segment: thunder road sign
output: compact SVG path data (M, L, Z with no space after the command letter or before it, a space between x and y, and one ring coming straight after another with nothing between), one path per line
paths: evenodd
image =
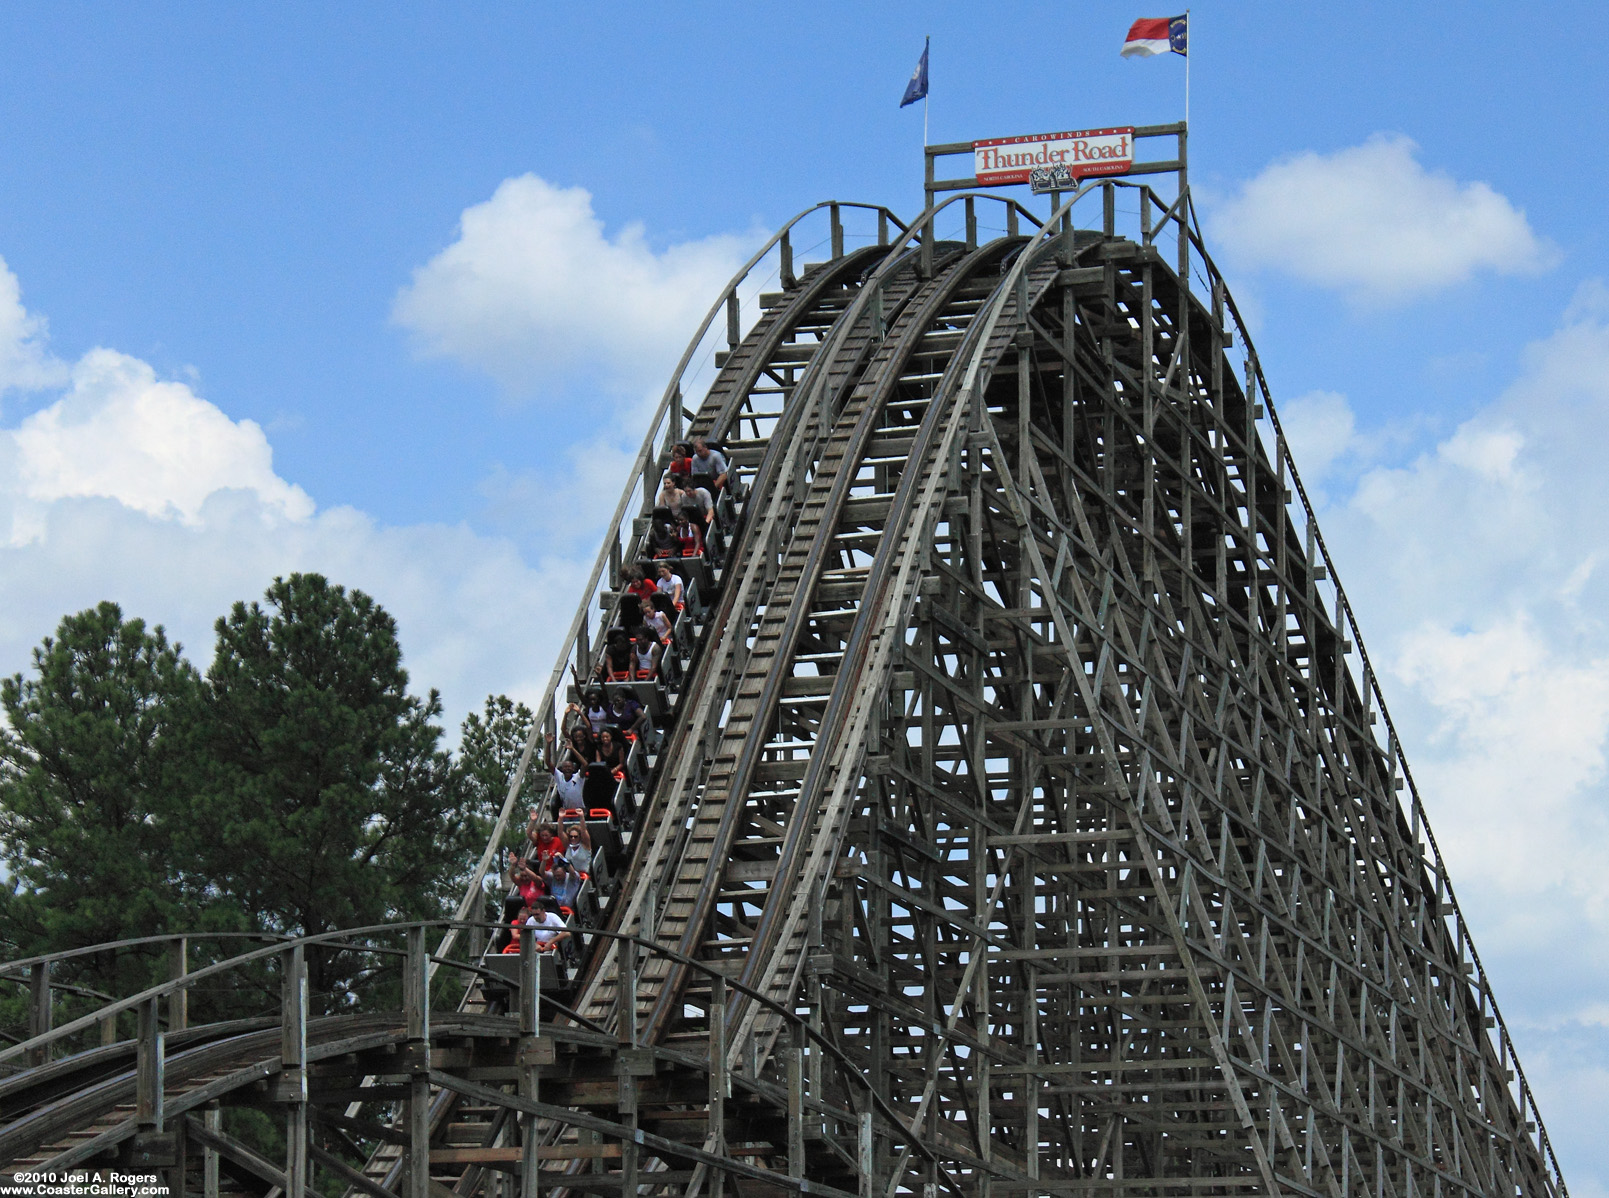
M1027 183L1037 174L1042 187L1049 180L1071 184L1084 177L1123 174L1132 169L1134 158L1134 131L1132 127L1115 128L1031 135L1009 138L978 140L973 143L974 173L979 187Z

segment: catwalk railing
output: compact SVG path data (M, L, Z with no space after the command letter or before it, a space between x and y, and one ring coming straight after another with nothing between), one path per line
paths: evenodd
M664 954L705 977L710 990L703 1014L709 1038L701 1050L663 1051L642 1039L635 1019L608 1032L543 994L539 952L530 936L521 944L515 1014L480 1017L462 1028L452 1024L453 1008L431 1003L432 976L442 966L487 982L507 985L507 978L476 963L426 953L427 934L495 930L499 924L441 920L379 925L303 937L288 937L189 972L183 972L185 937L149 937L119 941L0 964L0 977L47 979L53 967L83 956L161 945L177 947L178 976L36 1034L0 1053L0 1066L28 1062L29 1070L0 1079L0 1093L10 1114L0 1133L0 1169L15 1167L42 1135L60 1134L59 1104L52 1092L41 1104L30 1103L29 1086L50 1087L47 1065L70 1066L56 1051L88 1033L116 1027L120 1014L138 1017L133 1041L103 1037L103 1050L133 1049L132 1112L102 1133L42 1160L26 1161L29 1170L60 1172L141 1136L148 1141L183 1125L211 1152L221 1151L292 1198L308 1193L312 1164L370 1193L388 1194L344 1162L309 1142L309 1104L323 1097L311 1069L318 1061L398 1043L407 1049L388 1070L365 1078L377 1095L399 1075L410 1079L401 1122L406 1129L408 1198L428 1198L432 1144L428 1115L432 1088L503 1106L527 1120L520 1151L526 1170L540 1167L534 1123L612 1137L620 1151L622 1175L635 1170L631 1158L638 1150L708 1171L711 1194L722 1192L714 1176L771 1184L785 1191L870 1198L870 1175L852 1192L808 1180L804 1142L827 1131L860 1146L856 1160L865 1164L873 1134L911 1143L920 1154L927 1151L844 1053L803 1014L692 959L630 934L592 932L620 947L626 978L634 978L640 961ZM724 1107L736 1089L786 1112L788 1137L766 1154L787 1164L775 1170L643 1131L640 1127L539 1100L541 1066L524 1075L517 1095L502 1092L431 1058L432 1026L446 1020L456 1039L518 1037L518 1062L552 1061L552 1039L583 1031L582 1042L704 1073L711 1137L721 1147ZM187 1089L170 1075L166 1045L178 1032L205 1033L186 1024L186 997L192 989L262 965L277 966L281 992L273 1030L277 1054L255 1042L237 1050L244 1019L221 1025L202 1084ZM306 953L315 947L402 961L402 1008L320 1019L309 1014ZM284 1163L266 1161L212 1126L196 1125L192 1111L266 1082L287 1119ZM730 996L740 996L769 1010L786 1027L786 1061L770 1076L730 1064L723 1050ZM122 1093L109 1091L100 1106L115 1112ZM337 1035L308 1036L334 1020ZM48 1005L35 1024L49 1023Z

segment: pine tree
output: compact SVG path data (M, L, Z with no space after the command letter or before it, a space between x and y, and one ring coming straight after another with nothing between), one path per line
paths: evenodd
M469 713L462 725L457 764L466 800L488 829L503 805L534 721L534 715L524 703L516 703L505 695L487 696L482 713ZM542 776L540 758L537 753L530 764L510 819L511 837L524 829L522 810L534 800Z
M200 685L197 674L159 627L150 630L139 618L125 621L117 604L106 603L63 619L56 634L34 650L32 675L0 678L0 703L7 725L0 728L0 846L10 883L0 908L0 934L7 957L30 955L201 926L227 926L219 912L199 913L175 888L167 849L176 779L182 768L181 714L192 706ZM163 950L149 949L80 958L57 972L58 980L104 992L126 992L161 977Z
M425 701L409 695L394 620L366 594L337 587L315 573L275 579L261 604L238 603L217 625L217 648L193 722L193 814L184 837L187 889L221 895L242 907L262 930L304 935L406 918L431 918L449 914L477 851L482 822L459 801L460 786L440 742L440 700L433 690ZM349 954L329 951L309 953L310 985L329 1008L351 1001L363 965Z

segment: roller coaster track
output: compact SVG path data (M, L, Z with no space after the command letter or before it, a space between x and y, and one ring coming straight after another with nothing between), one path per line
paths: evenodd
M1045 219L991 196L961 195L904 226L883 209L828 203L794 218L719 296L667 388L603 544L494 834L456 917L427 956L424 927L338 933L364 951L406 955L403 1011L306 1019L298 941L252 950L208 970L275 962L286 998L268 1021L172 1028L161 1054L158 1007L192 983L183 978L52 1029L47 958L0 967L36 988L33 1036L0 1055L20 1071L0 1081L0 1153L20 1168L143 1160L196 1190L302 1197L310 1180L374 1198L626 1194L1009 1194L1568 1195L1446 872L1378 685L1231 295L1203 246L1188 202L1113 180L1080 191ZM683 566L700 584L687 669L663 686L662 730L613 895L568 987L543 994L529 945L512 992L463 941L487 918L481 886L531 790L537 742L557 727L567 675L593 676L601 633L620 620L624 566L638 559L670 443L697 434L725 444L742 485L722 500L723 552ZM205 1114L221 1106L284 1112L287 1144L275 1162ZM141 1036L96 1047L83 1042L108 1010L141 1012ZM825 217L824 261L795 270L794 248ZM430 1009L437 969L465 980L454 1011ZM977 206L999 203L1005 235L979 239ZM1138 228L1118 229L1119 197L1138 202ZM877 225L853 248L845 217ZM965 238L937 236L963 210Z

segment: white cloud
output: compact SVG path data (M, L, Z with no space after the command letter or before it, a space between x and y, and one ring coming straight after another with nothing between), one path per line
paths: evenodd
M396 298L392 318L414 335L420 353L450 358L492 376L513 393L526 393L579 376L634 394L661 385L714 298L758 242L758 236L721 235L653 250L640 224L629 224L610 239L583 188L560 188L530 174L504 181L489 200L464 210L456 240L420 269Z
M45 347L46 327L43 319L28 313L22 304L20 283L0 257L0 396L8 389L33 390L60 384L67 376L67 366L50 355Z
M1365 468L1348 500L1322 514L1322 522L1378 663L1459 892L1483 913L1486 944L1513 953L1567 945L1609 985L1609 804L1609 583L1596 567L1609 551L1609 480L1599 463L1609 436L1609 317L1590 286L1577 298L1556 333L1528 348L1520 377L1496 400L1406 466Z
M451 726L491 692L505 692L532 703L539 699L574 604L578 567L560 550L549 550L533 568L507 538L482 536L462 525L426 524L387 528L350 506L319 510L305 491L275 474L268 438L256 423L232 419L183 383L158 379L148 363L102 348L57 371L43 345L43 323L19 307L8 315L3 304L15 277L0 275L0 362L33 362L30 385L66 384L62 395L13 426L0 426L0 674L27 668L30 650L67 614L110 598L131 615L164 625L203 669L210 663L213 621L236 600L258 597L275 575L311 570L372 594L396 617L414 689L440 688Z
M1271 164L1220 205L1212 223L1217 242L1242 266L1279 270L1312 283L1341 290L1355 301L1389 304L1465 282L1479 270L1505 274L1535 274L1551 266L1557 251L1533 232L1523 212L1484 182L1459 182L1445 172L1428 170L1416 159L1417 144L1401 135L1375 135L1361 145L1326 154L1304 152Z
M228 488L251 491L265 507L297 520L312 515L314 505L305 492L279 478L273 471L271 450L262 429L251 420L236 422L181 383L159 381L149 364L111 350L94 349L71 369L71 387L61 399L28 417L9 437L16 451L15 494L31 510L64 498L105 497L144 514L198 524L203 503L215 492ZM15 543L23 535L14 522L11 540Z
M126 615L165 625L201 669L211 663L212 623L236 600L257 598L275 575L312 570L371 594L396 618L413 689L420 693L433 686L442 691L451 727L488 693L505 692L531 703L539 699L573 606L574 563L555 557L528 566L508 539L478 535L464 525L426 524L386 528L350 506L326 509L304 519L291 519L247 490L218 490L203 504L195 523L147 515L109 499L68 499L48 506L37 536L25 544L0 547L0 667L9 672L25 668L29 651L66 614L108 598L121 604Z
M1406 465L1382 465L1356 447L1377 433L1357 429L1343 400L1328 396L1310 406L1306 444L1321 460L1339 443L1327 481L1333 497L1319 516L1363 631L1456 890L1574 1189L1602 1193L1609 1168L1598 1133L1609 1088L1609 874L1602 863L1609 858L1609 579L1598 565L1609 558L1609 476L1600 463L1609 437L1609 290L1589 283L1568 307L1556 332L1528 347L1516 379L1495 399Z
M1355 449L1357 441L1354 415L1345 397L1337 392L1315 391L1280 403L1278 409L1282 428L1293 456L1306 482L1316 482L1324 477L1338 460Z
M1609 883L1601 874L1602 852L1607 848L1601 792L1609 727L1609 654L1580 659L1549 643L1527 615L1518 615L1462 632L1429 622L1400 639L1394 673L1440 717L1419 780L1438 810L1452 817L1436 821L1444 850L1457 862L1453 881L1468 877L1484 890L1496 883L1509 898L1543 899L1540 909L1518 908L1515 930L1531 936L1544 926L1565 934L1577 921L1583 906L1603 933L1609 933ZM1576 901L1567 905L1557 903L1560 882Z

